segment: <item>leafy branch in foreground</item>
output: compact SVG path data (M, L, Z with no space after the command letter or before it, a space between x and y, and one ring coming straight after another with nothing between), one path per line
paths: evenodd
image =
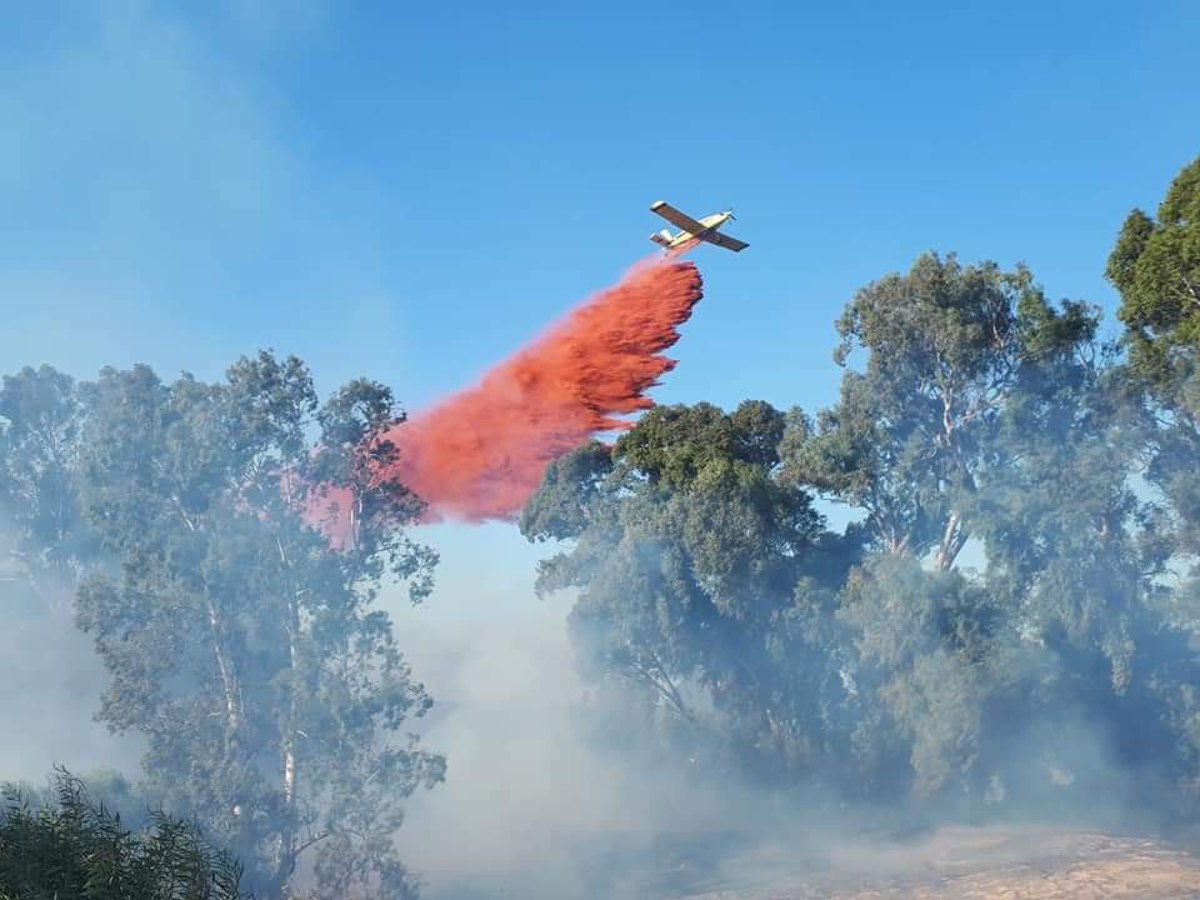
M0 812L0 900L38 900L54 898L87 898L91 900L157 900L174 897L189 900L238 900L249 895L240 891L241 865L228 854L210 847L195 823L154 812L149 826L135 833L123 826L120 816L92 799L82 781L63 769L56 769L54 803L33 805L27 792L11 784L3 787L3 808Z

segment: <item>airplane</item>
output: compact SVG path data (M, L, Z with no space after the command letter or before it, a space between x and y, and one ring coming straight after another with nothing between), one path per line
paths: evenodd
M718 229L727 221L735 218L731 210L706 216L697 221L691 218L660 199L650 206L650 210L680 228L681 232L673 235L669 229L664 229L650 236L650 240L668 250L679 248L693 241L702 240L738 253L750 245L728 235L719 233Z

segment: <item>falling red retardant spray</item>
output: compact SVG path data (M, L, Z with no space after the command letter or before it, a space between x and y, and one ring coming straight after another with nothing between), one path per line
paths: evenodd
M407 420L382 436L400 450L393 470L377 473L380 478L397 478L427 504L423 521L453 520L478 523L490 520L514 520L538 486L549 463L600 433L626 430L634 423L623 417L654 406L646 394L677 362L661 353L679 340L678 327L686 321L702 295L702 279L694 263L677 260L690 246L686 245L661 258L645 260L632 268L618 284L595 295L550 331L487 373L478 384ZM324 530L336 547L344 547L352 528L350 518L353 500L344 489L325 489L308 498L306 517Z
M514 519L539 485L549 463L597 434L626 429L633 423L622 417L654 406L646 394L677 362L661 354L678 340L678 330L702 295L702 279L694 263L681 261L671 258L647 260L634 267L618 284L594 296L556 327L487 373L478 384L407 420L387 436L399 449L398 471L392 473L428 504L428 518L477 522Z

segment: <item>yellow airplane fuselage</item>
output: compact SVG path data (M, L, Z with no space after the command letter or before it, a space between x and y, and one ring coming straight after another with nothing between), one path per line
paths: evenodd
M664 229L651 235L649 240L669 250L680 248L687 249L693 242L700 241L707 242L735 252L741 251L750 245L745 242L726 234L719 230L727 221L734 218L731 209L695 219L668 204L662 199L650 205L650 210L674 225L680 231L674 232L668 229Z
M704 227L703 231L694 234L685 230L674 236L666 247L674 248L697 238L704 233L717 229L732 217L731 212L722 212L703 217L697 220Z

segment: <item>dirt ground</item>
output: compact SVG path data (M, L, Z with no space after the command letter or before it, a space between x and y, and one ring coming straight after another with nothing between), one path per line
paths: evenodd
M807 862L805 874L787 874L786 850L762 851L729 867L718 882L683 896L690 900L932 900L1093 900L1112 898L1143 900L1200 898L1200 857L1157 842L1086 832L1065 832L1027 828L957 828L940 830L927 839L909 846L892 845L846 851L815 867Z

